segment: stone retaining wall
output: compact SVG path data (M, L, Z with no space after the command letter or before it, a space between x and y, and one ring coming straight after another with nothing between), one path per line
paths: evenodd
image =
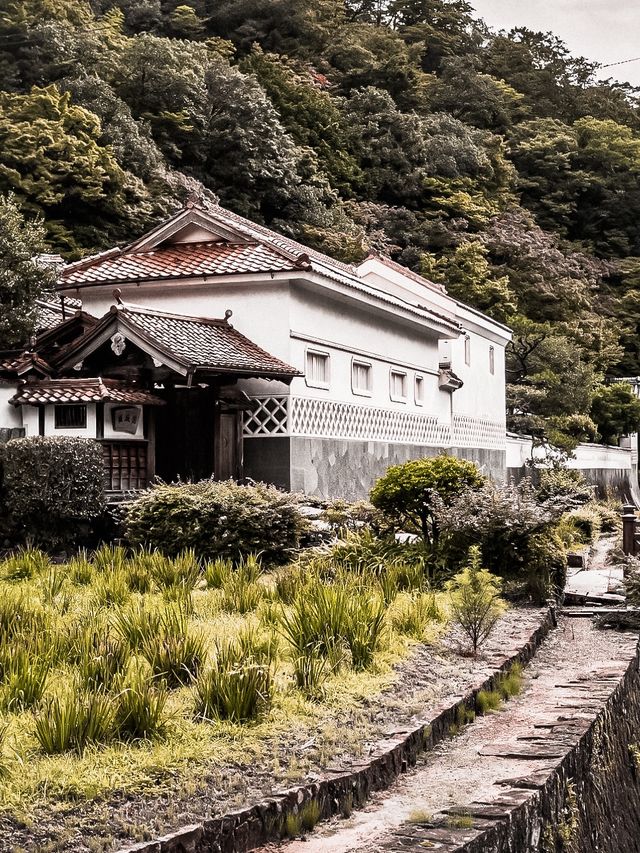
M507 799L488 818L486 828L470 840L465 839L465 831L446 830L438 841L440 850L451 853L542 853L640 853L640 646L623 677L611 694L605 706L555 768L541 779L527 778L510 783L521 790L523 802L508 804ZM482 822L483 814L472 814L477 831L476 817Z
M437 709L432 719L422 722L409 732L404 732L392 740L385 740L367 761L346 771L327 773L321 781L280 792L260 804L190 826L152 842L144 842L122 849L119 853L247 853L266 843L280 838L287 816L297 814L312 800L317 806L321 820L363 805L372 792L389 787L397 777L415 763L422 752L432 749L458 727L464 710L474 710L478 691L494 689L501 674L516 662L526 664L532 659L541 643L556 623L555 612L551 607L544 615L539 626L532 632L527 643L515 654L505 658L491 676L475 687L457 701Z

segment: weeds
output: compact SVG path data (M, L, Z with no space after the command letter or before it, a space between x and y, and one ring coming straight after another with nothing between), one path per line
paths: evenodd
M498 690L504 699L507 700L520 694L522 690L522 665L518 662L514 662L507 673L501 677L498 682Z
M204 720L221 719L242 723L255 720L268 709L271 700L272 682L269 666L263 663L246 662L242 649L236 643L217 647L214 666L197 678L194 687L195 718Z
M169 687L178 687L191 682L196 678L206 657L206 649L203 635L198 631L190 632L188 628L188 619L184 612L175 607L166 609L160 614L157 633L144 638L140 646L140 651L150 664L153 674L165 680Z
M122 680L116 699L115 722L118 735L125 740L149 740L163 735L166 729L167 719L165 712L168 695L165 684L154 679L148 668L142 665L139 661L135 661Z
M496 691L492 691L480 690L476 696L475 704L477 713L481 715L484 715L490 712L499 710L502 704L502 698L500 692Z
M17 646L2 646L0 662L3 684L0 693L0 703L5 710L13 712L31 708L40 701L45 690L50 669L49 661L41 657L33 655L30 649Z
M435 622L441 622L445 619L439 607L434 593L424 592L415 594L404 594L396 600L396 605L391 616L392 626L397 632L417 640L423 640L429 626Z

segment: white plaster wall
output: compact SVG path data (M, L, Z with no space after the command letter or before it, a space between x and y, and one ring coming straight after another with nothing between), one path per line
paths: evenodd
M227 308L234 312L229 322L243 334L272 354L289 363L289 285L287 281L233 282L210 280L206 282L182 282L175 285L165 286L156 282L139 286L121 285L123 301L158 310L198 317L223 318ZM80 292L84 310L95 316L103 316L115 302L109 288L88 288Z
M438 341L435 333L402 323L394 322L393 317L381 315L354 304L346 305L322 293L294 286L291 296L291 364L304 372L306 364L306 351L310 349L328 353L330 357L330 385L328 389L313 387L306 378L294 378L290 393L300 396L316 397L378 407L416 411L449 419L449 395L438 390ZM354 358L371 364L372 387L370 396L355 394L352 389L352 362ZM390 396L390 372L393 367L406 373L407 398L405 402L393 401ZM422 406L416 404L414 392L415 375L423 376L425 402Z
M580 444L574 452L576 458L568 460L567 467L576 470L591 470L595 469L625 471L631 472L632 464L632 455L630 449L603 445L587 444ZM530 439L509 434L507 434L507 468L521 468L532 456L532 443ZM543 455L542 450L538 449L535 455L540 460Z
M23 426L21 411L20 407L16 407L8 402L15 394L17 389L17 385L0 382L0 428L18 428Z
M24 428L27 436L35 436L39 435L39 411L37 407L33 406L23 406L21 407Z
M470 329L467 333L470 339L470 366L465 363L465 335L451 342L452 369L463 381L465 385L453 394L453 412L487 419L506 426L505 373L505 350L503 346L482 336ZM494 347L494 374L490 372L490 346Z

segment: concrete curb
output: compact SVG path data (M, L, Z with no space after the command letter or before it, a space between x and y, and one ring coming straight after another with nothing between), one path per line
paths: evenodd
M321 781L283 791L256 805L196 824L188 826L150 842L144 842L121 848L117 853L247 853L268 842L281 840L287 815L297 815L308 803L315 802L321 820L362 806L372 792L385 789L402 773L415 764L419 755L430 750L451 735L451 731L458 727L465 710L475 711L476 696L482 690L494 690L501 674L517 662L526 664L531 661L540 645L557 623L555 608L549 607L527 641L516 653L504 658L491 675L454 702L438 708L431 719L420 722L414 729L400 733L392 740L386 739L367 761L346 771L328 772Z

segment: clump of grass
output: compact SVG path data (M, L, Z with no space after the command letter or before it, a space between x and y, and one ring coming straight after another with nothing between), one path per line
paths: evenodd
M299 811L300 827L305 831L311 831L319 821L321 813L320 807L316 800L308 800Z
M245 614L255 610L263 598L265 593L264 588L256 582L249 579L241 572L236 571L227 577L222 586L223 593L221 603L222 609L228 612Z
M480 690L476 696L475 704L477 713L481 715L485 715L489 712L495 711L500 709L502 702L501 694L497 691L492 691Z
M218 647L213 667L198 677L194 686L195 718L205 720L222 719L240 723L254 721L268 709L272 693L272 680L269 665L246 661L240 648L233 643Z
M67 563L67 568L68 576L72 583L79 586L85 586L91 583L94 574L94 570L86 551L82 550Z
M373 663L375 654L381 645L385 624L386 615L384 602L356 595L352 600L349 610L345 639L351 652L353 669L358 670L364 670L370 668Z
M125 547L106 544L102 544L92 555L92 562L94 567L97 572L126 572L127 556Z
M168 719L165 711L168 695L166 685L154 679L148 668L136 660L130 667L122 681L116 699L115 722L118 736L125 740L149 740L164 735Z
M318 700L323 697L325 684L332 670L327 658L312 647L304 650L293 659L293 674L297 688L306 696L311 699Z
M247 661L249 660L261 664L265 664L271 667L276 661L278 657L279 647L278 638L271 632L260 632L255 626L249 626L242 629L236 638L235 643L239 653L240 659Z
M169 687L178 687L191 682L197 677L206 657L206 646L204 637L201 632L189 631L188 619L185 613L176 607L169 607L161 612L157 633L144 638L140 646L141 653L148 661L155 676L164 679Z
M42 593L42 598L45 603L49 604L53 603L63 590L66 578L66 571L60 566L50 565L48 569L41 578L40 582L40 586Z
M6 642L18 636L23 638L36 637L44 632L47 626L47 617L42 608L34 603L22 592L15 591L11 589L4 589L0 601L0 642Z
M498 690L504 699L507 700L520 694L522 690L522 665L518 662L514 662L507 673L498 679Z
M127 602L131 594L126 570L121 569L110 571L105 571L96 578L93 585L95 600L102 606L108 607L121 606Z
M447 824L449 828L456 829L469 829L473 828L473 818L467 814L457 814L451 815L447 818Z
M305 582L305 576L301 566L297 565L285 569L280 572L276 578L275 587L276 597L284 604L288 605L292 604Z
M79 676L83 685L90 690L103 689L110 689L118 676L125 670L130 654L129 646L120 636L110 637L105 631L95 627L90 627L84 631L79 640L77 667Z
M201 576L202 570L201 564L197 558L193 549L186 549L173 559L166 556L157 551L152 552L150 556L150 565L154 581L161 589L180 588L191 591L195 586Z
M407 821L412 824L428 824L432 823L433 819L433 815L424 809L415 809L408 815Z
M160 634L162 627L162 615L161 611L145 602L139 600L124 609L116 611L113 618L113 626L118 635L126 641L132 651L140 650L144 644Z
M424 639L428 626L436 622L442 622L444 617L439 607L434 593L424 592L415 594L406 594L397 600L391 616L391 621L394 629L399 633L417 640Z
M39 549L29 547L21 548L3 561L1 568L2 573L7 580L16 581L29 579L45 571L50 567L51 563L49 556Z
M207 562L204 568L204 575L208 588L213 589L221 589L233 571L233 565L232 561L219 558L215 560Z
M3 709L10 711L18 711L28 709L37 704L44 694L50 670L50 661L42 656L35 654L33 649L15 645L3 645L0 651L0 668L3 683L0 692L0 703Z
M35 735L43 752L50 755L73 751L81 755L89 745L104 745L112 740L115 732L113 702L112 697L103 692L87 692L74 685L63 694L54 696L42 702L34 714Z
M140 551L135 554L127 561L125 571L129 590L143 594L150 592L153 587L153 561L152 554L145 551Z

